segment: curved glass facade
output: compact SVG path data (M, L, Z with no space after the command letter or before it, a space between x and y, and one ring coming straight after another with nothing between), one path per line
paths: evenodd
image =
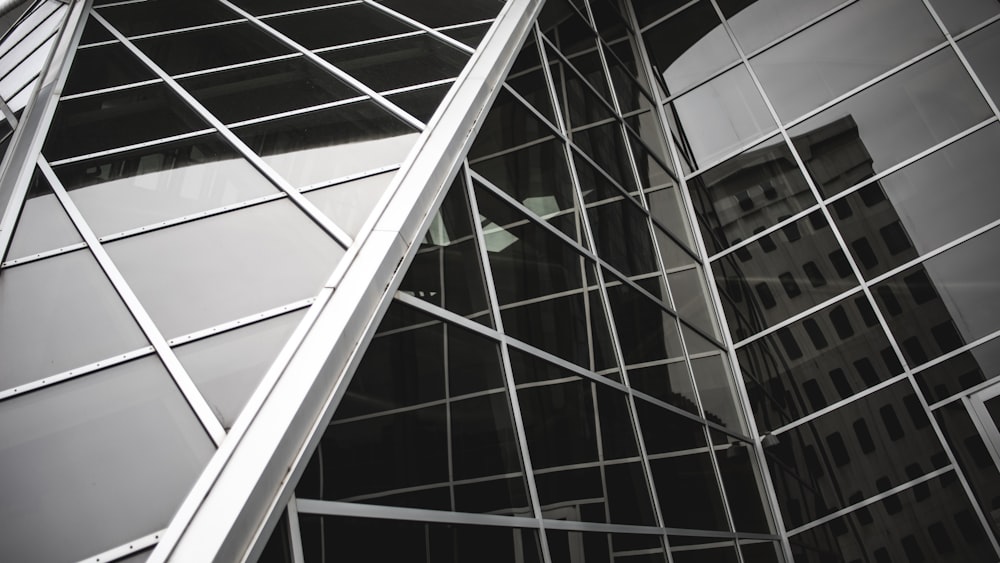
M0 46L1 151L0 204L0 552L17 561L253 560L295 563L336 560L735 563L986 562L1000 558L1000 397L995 253L1000 213L993 193L1000 142L999 5L988 0L514 0L78 1L36 0L10 12ZM221 501L232 520L209 516Z

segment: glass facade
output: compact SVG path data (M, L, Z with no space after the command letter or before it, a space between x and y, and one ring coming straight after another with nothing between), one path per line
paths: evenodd
M994 188L1000 143L999 6L991 0L210 0L35 0L0 17L0 155L0 552L17 561L255 560L294 563L344 560L677 563L989 562L1000 558L1000 369L996 251L1000 214Z

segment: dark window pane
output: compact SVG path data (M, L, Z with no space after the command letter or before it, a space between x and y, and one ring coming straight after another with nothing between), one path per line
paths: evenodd
M988 117L990 113L980 93L951 50L942 50L792 128L789 132L795 145L804 157L805 163L821 191L827 196L833 195L947 138ZM923 9L915 4L913 9Z
M218 3L207 3L197 0L154 0L146 2L130 3L102 8L97 11L126 36L132 36L183 28L237 19L238 15Z
M171 338L313 296L319 291L344 251L288 201L279 201L224 214L113 242L107 245L108 252L165 336Z
M750 60L765 90L783 120L788 121L868 80L944 40L933 19L922 5L904 0L882 0L874 3L862 2L848 7Z
M0 471L4 476L0 490L5 509L0 528L0 551L15 561L60 561L79 560L119 546L166 526L215 449L164 368L153 358L148 357L5 401L0 413L0 427L6 429L0 441ZM42 528L59 535L61 541L38 541Z
M120 43L116 43L78 50L74 57L72 65L63 90L66 95L123 85L155 78L155 74L141 63Z
M387 99L411 115L425 123L429 122L451 87L451 82L439 85L387 95Z
M257 60L290 53L291 49L248 22L209 28L136 40L135 44L157 65L169 74L173 75Z
M410 0L377 0L382 4L430 27L439 27L494 18L501 8L502 4L493 0L477 0L443 1L420 3L415 3Z
M314 49L351 43L414 31L415 29L375 8L362 4L353 4L283 16L266 20L267 24L309 49Z
M142 347L147 346L145 339L123 303L89 252L82 250L3 270L0 280L0 352L5 366L0 377L0 388L7 389Z
M303 186L333 179L401 162L412 147L417 135L412 128L371 101L364 101L238 128L233 131L287 180L295 186Z
M726 530L730 527L726 521L716 475L708 454L699 453L673 457L651 459L650 464L666 527L672 527L717 530Z
M1000 340L995 339L987 342L916 374L916 378L926 396L931 403L942 400L1000 374Z
M201 129L208 127L194 112L185 105L164 85L151 85L98 95L60 101L42 153L51 161L144 142ZM103 134L94 134L98 128Z
M997 14L1000 10L1000 6L993 0L933 0L931 3L936 11L952 34L956 35Z
M355 47L351 47L323 53L322 57L376 91L389 90L458 76L468 59L469 55L426 34Z
M977 75L994 101L1000 99L1000 71L997 70L993 56L1000 47L1000 24L995 23L958 43ZM981 4L993 3L984 0L977 0ZM1000 9L994 4L991 8L994 12Z

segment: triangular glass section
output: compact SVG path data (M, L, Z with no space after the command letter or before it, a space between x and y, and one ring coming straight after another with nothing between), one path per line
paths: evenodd
M53 192L47 180L36 170L28 189L17 225L14 231L6 259L11 260L22 258L83 242L82 239Z
M504 382L498 342L397 302L392 304L297 487L298 499L319 499L451 511L527 516L531 514L509 398Z
M415 256L399 289L432 304L476 321L487 326L493 326L484 278L484 273L464 181L460 173L453 183Z

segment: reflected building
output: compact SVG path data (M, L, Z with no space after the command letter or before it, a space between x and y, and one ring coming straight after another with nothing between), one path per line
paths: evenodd
M987 0L734 1L572 0L211 0L33 0L11 6L0 42L0 212L0 553L16 561L262 561L775 562L996 561L1000 450L996 296L997 176L1000 6Z

